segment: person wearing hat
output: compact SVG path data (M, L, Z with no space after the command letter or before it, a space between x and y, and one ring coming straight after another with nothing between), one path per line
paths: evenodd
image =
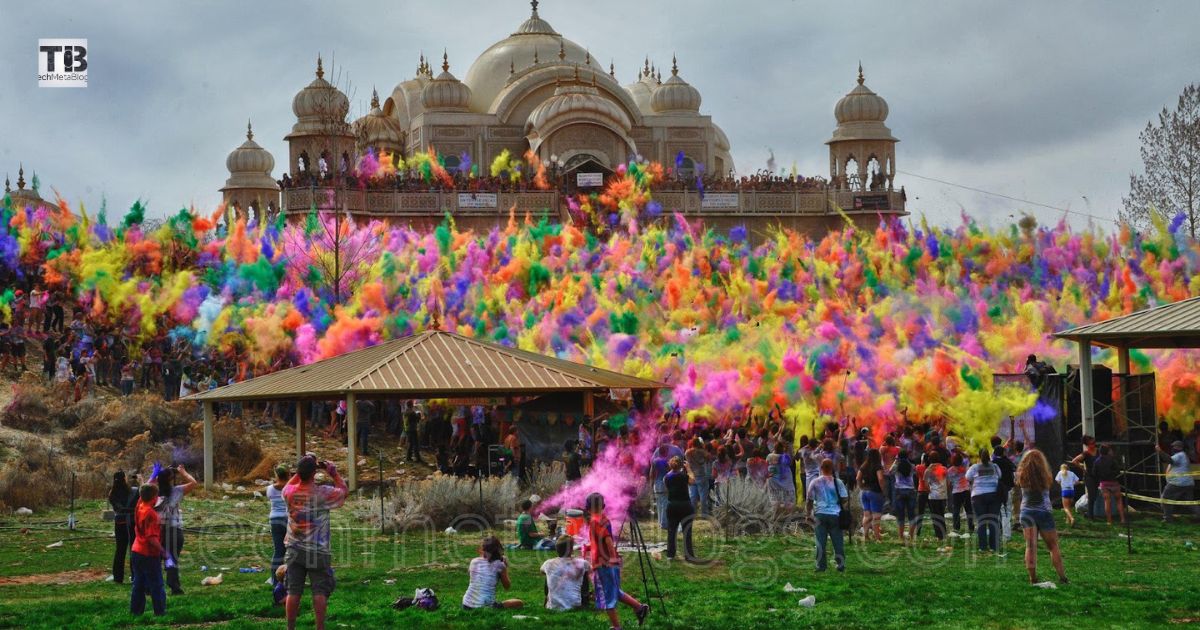
M1161 446L1157 447L1167 464L1166 482L1161 497L1164 501L1190 501L1194 499L1194 492L1195 478L1191 476L1190 462L1182 441L1175 441L1171 444L1169 455ZM1176 507L1182 507L1163 502L1163 522L1172 522ZM1183 506L1189 508L1194 516L1200 516L1200 505Z
M312 602L317 628L324 627L327 599L333 588L330 540L330 510L340 507L344 502L348 493L348 487L332 462L319 461L315 454L308 453L297 462L297 471L284 487L282 491L287 507L288 515L284 562L286 569L287 596L285 607L288 630L294 629L299 612L300 599L304 590L306 578L311 578ZM334 485L316 485L314 479L318 469L324 470Z

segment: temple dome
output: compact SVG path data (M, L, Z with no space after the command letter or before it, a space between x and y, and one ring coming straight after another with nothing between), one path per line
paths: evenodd
M698 113L701 102L701 96L698 90L679 77L677 63L673 57L672 75L668 80L654 90L651 96L651 106L655 112L681 112Z
M353 130L361 151L369 147L395 152L402 152L404 147L404 131L399 121L395 117L385 114L380 107L378 93L373 91L370 112L354 122Z
M839 124L843 123L866 122L884 122L888 114L888 106L885 100L865 86L861 65L860 65L857 86L838 101L835 107L835 116Z
M647 59L643 70L639 71L638 80L629 85L623 87L631 96L639 110L644 114L649 114L654 112L651 102L653 92L657 87L657 85L650 67L649 60Z
M344 122L349 109L349 101L345 94L325 80L322 59L318 57L316 77L310 84L297 93L293 100L293 111L298 120L293 131L329 131L320 127L324 124L327 128L330 123Z
M449 70L448 57L444 54L442 73L425 84L422 90L422 105L427 110L467 111L470 106L472 91L469 87L458 80Z
M896 141L890 130L884 123L888 114L888 106L885 100L865 86L862 68L860 63L857 81L858 85L836 103L834 112L838 123L829 142L836 142L852 140L875 140Z
M527 136L544 138L561 126L584 120L611 128L625 138L633 126L629 116L620 105L601 94L596 87L577 81L559 86L552 97L539 104L530 114L525 127Z
M252 129L248 122L247 128L246 141L230 153L225 162L230 175L225 188L277 188L277 184L271 174L275 164L273 156L266 150L254 141Z
M7 175L5 182L5 194L10 197L14 208L24 208L29 207L36 208L44 205L45 201L41 198L37 188L32 186L27 188L24 176L23 164L19 168L19 172L16 189L11 189ZM35 172L33 178L33 184L37 185L37 177Z
M482 113L488 112L497 96L506 86L513 69L519 72L534 65L542 66L582 64L603 71L593 59L586 49L556 32L537 12L537 2L532 2L533 10L530 18L523 22L512 35L490 46L472 63L462 82L471 90L470 110Z

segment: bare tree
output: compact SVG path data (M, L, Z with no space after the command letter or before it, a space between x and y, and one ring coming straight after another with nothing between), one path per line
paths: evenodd
M367 270L382 254L379 235L376 230L359 226L347 211L319 212L314 208L306 219L303 230L289 230L284 241L284 254L300 273L303 279L315 289L327 291L334 305L339 305L354 292L361 282Z
M1130 175L1130 192L1124 199L1120 218L1136 226L1146 227L1155 216L1168 220L1179 212L1183 212L1190 236L1194 239L1200 226L1200 85L1192 84L1185 88L1173 112L1165 108L1159 113L1157 126L1152 120L1139 135L1144 173Z

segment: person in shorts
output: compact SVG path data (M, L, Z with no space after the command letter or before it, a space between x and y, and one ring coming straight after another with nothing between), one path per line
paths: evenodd
M622 627L616 608L619 601L635 609L639 626L643 624L650 610L649 606L641 603L620 589L620 571L622 564L622 559L617 549L610 522L605 513L605 503L603 495L599 493L592 493L584 500L588 518L589 556L588 561L591 566L596 608L605 612L613 628Z
M1037 557L1037 540L1040 535L1050 552L1052 563L1062 584L1069 583L1064 568L1049 495L1052 484L1051 472L1045 457L1040 450L1030 449L1024 455L1015 475L1015 480L1022 493L1022 500L1019 521L1022 527L1026 544L1025 555L1025 563L1031 585L1039 582L1036 571Z
M1075 487L1079 482L1078 476L1070 469L1069 465L1064 463L1055 478L1055 480L1060 486L1062 506L1069 525L1073 526L1075 520L1073 512L1073 508L1075 496Z
M297 462L297 472L281 490L288 509L288 528L285 538L286 596L285 607L288 630L294 630L306 581L311 583L313 608L317 628L324 628L327 600L333 589L330 542L330 510L340 507L344 502L348 493L348 487L332 462L320 462L311 452ZM332 481L333 485L317 485L314 481L317 469L323 469Z

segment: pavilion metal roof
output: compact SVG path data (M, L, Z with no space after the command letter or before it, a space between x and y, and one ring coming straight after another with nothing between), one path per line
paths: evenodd
M353 393L360 398L429 398L496 397L576 391L602 391L612 389L648 390L666 388L665 384L475 339L444 331L431 331L393 340L310 364L268 374L186 397L196 401L231 401L317 399L335 399Z
M1194 297L1182 301L1150 308L1127 315L1085 325L1055 333L1055 337L1107 346L1134 348L1200 348L1200 297Z

